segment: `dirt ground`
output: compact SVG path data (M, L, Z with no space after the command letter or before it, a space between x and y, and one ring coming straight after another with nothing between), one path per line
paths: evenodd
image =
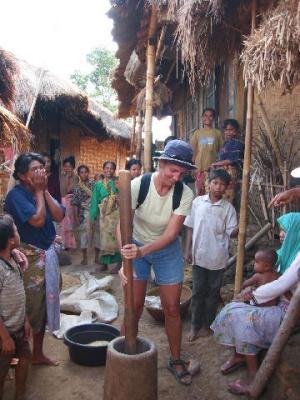
M238 397L230 394L226 389L227 383L242 375L244 371L237 372L225 378L219 371L220 365L230 356L230 351L216 344L212 337L200 339L192 344L188 343L187 338L189 326L188 317L184 321L182 348L183 359L192 356L201 362L201 373L193 378L193 384L187 387L179 384L166 368L166 363L169 356L168 346L163 324L155 321L145 310L139 326L141 336L147 337L156 344L158 352L158 382L159 400L197 400L226 400L237 399ZM105 367L85 367L74 364L69 358L68 349L63 342L47 334L45 341L45 350L46 354L60 361L60 365L56 367L32 366L29 375L26 400L102 400ZM120 307L119 318L112 323L119 328L123 313L122 290L117 276L115 276L113 284L113 293L116 297ZM78 272L83 268L78 263L79 259L78 255L73 255L73 265L61 268L64 273ZM14 381L8 381L5 386L4 395L4 400L13 400L13 393ZM96 265L92 264L84 268L91 272L95 271ZM104 274L94 274L99 278Z

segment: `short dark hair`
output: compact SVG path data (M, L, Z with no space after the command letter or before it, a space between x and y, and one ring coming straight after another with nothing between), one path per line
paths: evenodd
M233 126L238 132L240 129L240 127L238 121L235 119L226 119L223 124L223 129L224 129L229 125Z
M0 250L2 250L6 249L8 242L8 240L14 237L14 233L13 224L11 224L2 217L1 219L0 217Z
M277 254L275 250L271 248L260 248L256 253L256 255L259 255L261 260L262 259L273 267L276 265L277 259Z
M90 171L89 167L83 164L81 165L77 168L77 174L79 175L82 169L86 169L89 174Z
M177 136L171 135L169 136L165 139L163 145L164 143L164 148L167 144L167 143L178 138L175 137Z
M51 157L49 153L47 152L42 152L40 153L42 157L46 157L50 159L51 161Z
M142 169L142 164L140 160L136 159L131 159L127 161L126 165L125 169L126 167L126 170L130 170L133 165L139 165Z
M22 153L16 160L14 165L14 169L13 178L17 180L19 180L19 178L18 174L23 174L28 172L30 163L33 161L37 161L39 162L43 165L45 165L45 163L41 154L32 152L25 152L27 153Z
M214 120L216 117L216 112L213 108L209 107L207 108L205 108L202 113L202 117L203 116L205 112L209 111L212 112Z
M75 168L75 157L72 155L68 157L63 160L63 165L67 164L65 163L70 163L73 168Z
M231 178L229 174L223 169L219 169L212 169L209 173L209 178L208 176L209 182L210 182L215 179L219 179L221 180L228 186L231 180Z
M103 165L103 169L107 166L105 165L111 164L112 164L112 165L115 171L116 169L116 163L113 161L108 160L104 162Z

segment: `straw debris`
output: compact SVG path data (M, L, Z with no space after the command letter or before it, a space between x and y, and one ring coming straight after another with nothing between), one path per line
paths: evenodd
M291 91L300 81L300 3L296 0L282 0L277 6L264 15L262 24L254 33L245 40L244 47L241 57L244 64L244 74L245 82L249 82L257 86L259 92L266 88L270 82L279 82L284 91Z

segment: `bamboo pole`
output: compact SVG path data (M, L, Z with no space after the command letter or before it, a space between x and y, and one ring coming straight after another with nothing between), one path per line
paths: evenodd
M157 13L156 6L152 4L151 9L151 15L148 35L147 58L146 88L145 104L145 127L144 150L144 168L145 172L151 172L152 168L152 128L153 106L153 95L154 79L155 67L156 45L156 40L155 36L157 27Z
M133 275L132 260L123 259L124 272L127 278L128 282L124 287L125 308L124 315L125 339L125 350L126 354L136 354L137 350L137 323L134 304L133 281ZM119 173L119 184L118 188L120 197L120 225L122 246L131 242L132 238L132 218L131 195L131 180L130 171L121 170Z
M136 133L137 137L136 154L136 158L139 160L141 160L142 146L142 136L143 122L143 118L141 114L142 113L140 113L137 118L137 131Z
M296 291L293 295L287 311L278 331L260 367L255 376L254 380L250 386L249 394L253 398L258 398L262 392L264 388L272 374L279 360L280 355L282 350L287 342L300 316L300 285L299 282Z
M237 250L237 261L235 279L235 289L234 287L235 294L239 293L242 285L244 264L246 236L247 220L249 189L252 142L253 124L253 114L254 92L253 84L248 83L247 88L248 88L247 95L247 115L246 126L245 145L243 169L242 189L240 214L239 225L238 245ZM256 10L256 0L252 0L251 13L251 32L253 32L255 28Z
M270 222L269 222L261 228L260 231L255 234L245 245L245 251L250 249L257 241L267 233L268 233L272 226ZM227 268L234 264L237 259L237 255L234 255L227 261L226 266Z
M284 165L283 161L281 157L280 150L273 131L270 121L268 117L262 100L260 95L258 93L256 94L258 102L257 103L259 107L264 125L268 136L272 147L275 153L276 160L282 175L282 176L284 180Z
M135 115L133 116L132 127L131 143L130 148L130 158L132 158L135 152L136 144L136 117Z

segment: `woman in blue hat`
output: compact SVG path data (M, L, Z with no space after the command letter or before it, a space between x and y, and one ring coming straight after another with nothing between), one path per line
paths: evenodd
M181 140L172 140L166 146L162 155L158 157L159 169L155 173L134 179L131 184L131 188L133 216L133 243L122 246L121 253L124 258L133 259L134 275L134 287L135 303L137 319L139 320L143 311L147 284L152 266L155 276L155 280L159 287L161 301L165 316L165 326L171 354L168 364L168 368L179 382L185 385L191 384L191 375L185 362L180 358L182 329L180 314L180 297L184 272L184 261L178 236L182 228L186 216L190 213L193 196L192 191L185 185L181 181L186 172L196 168L192 162L193 151L189 144ZM120 274L122 281L126 285L126 279L121 268Z

